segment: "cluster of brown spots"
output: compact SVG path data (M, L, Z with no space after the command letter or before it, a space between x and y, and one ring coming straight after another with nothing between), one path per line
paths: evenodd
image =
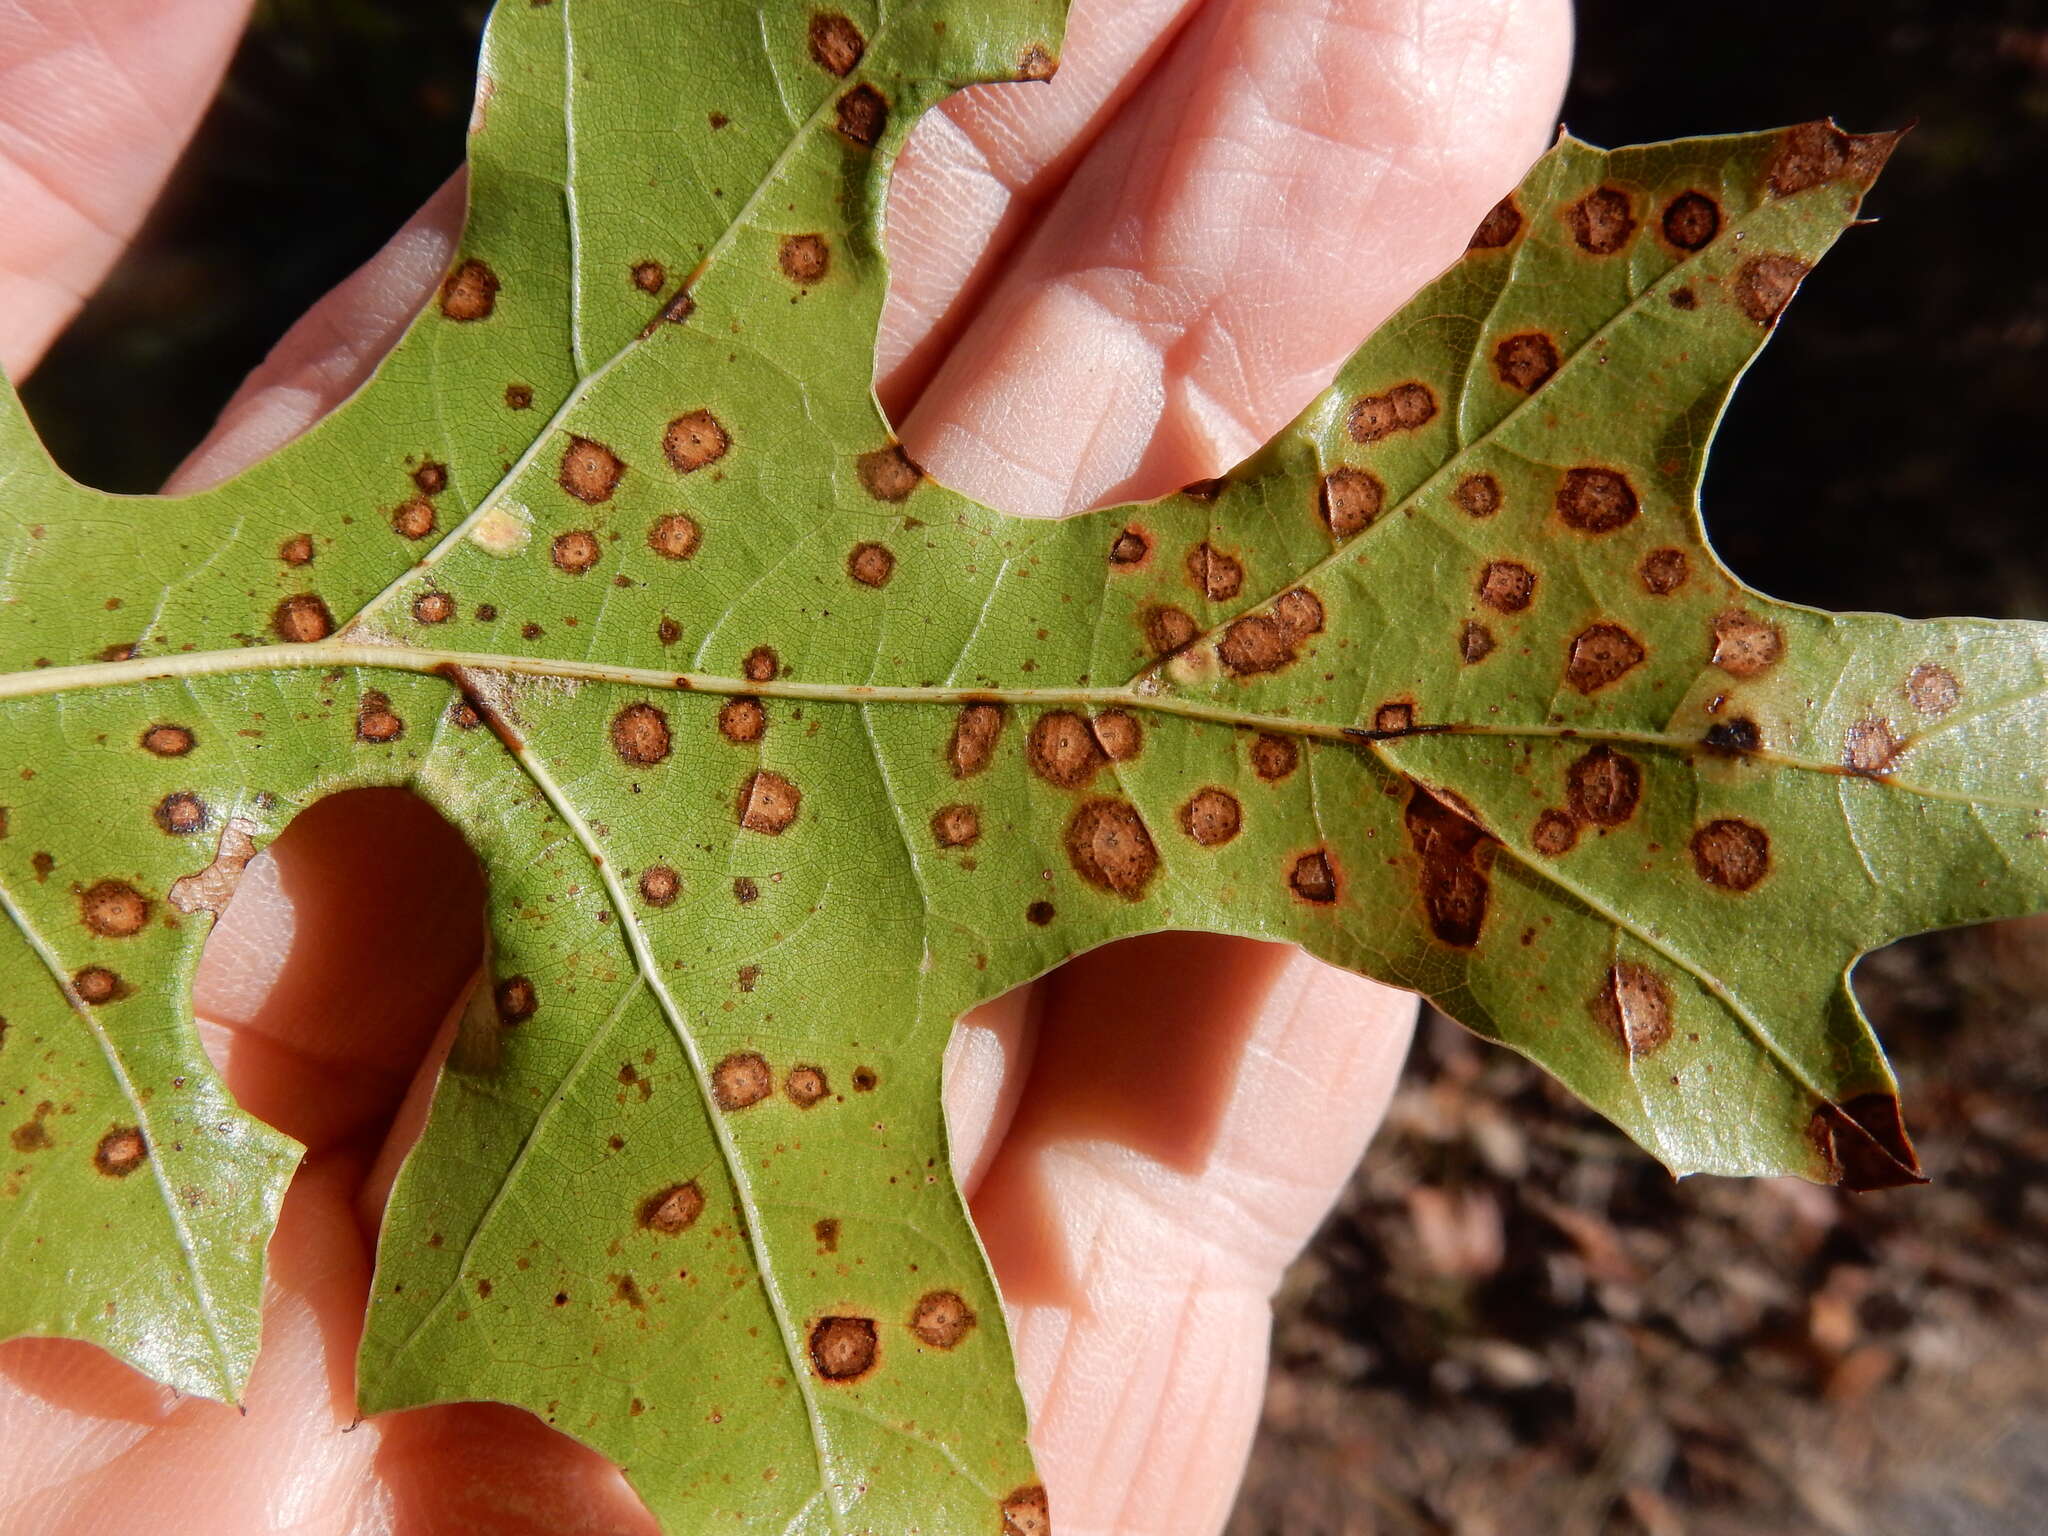
M1347 428L1354 440L1361 443L1373 443L1398 432L1416 429L1430 422L1438 414L1438 403L1434 392L1424 383L1409 381L1396 386L1386 394L1362 397L1354 403L1347 417Z
M717 729L727 741L741 745L751 744L760 740L764 734L767 722L765 709L759 700L743 695L730 700L721 708L717 718Z
M439 591L425 591L416 596L411 605L411 613L416 622L425 625L437 625L447 622L456 616L457 608L456 602L449 594Z
M1566 525L1583 532L1598 535L1612 533L1636 519L1640 509L1638 497L1626 476L1610 468L1582 466L1567 470L1554 499L1556 509Z
M525 975L516 975L500 981L495 990L496 1011L501 1024L507 1026L517 1025L536 1014L538 1006L537 989Z
M442 315L452 320L465 323L487 319L494 311L496 299L501 287L500 280L488 264L478 259L468 259L459 264L448 274L440 288L439 304Z
M1179 820L1183 831L1194 842L1203 847L1216 847L1229 843L1238 833L1242 824L1241 806L1235 796L1221 788L1210 786L1198 791L1180 807Z
M1026 919L1034 925L1042 927L1050 924L1056 915L1056 910L1052 902L1041 900L1030 903L1026 910Z
M929 1292L918 1301L908 1325L920 1342L928 1347L944 1351L954 1349L976 1325L977 1318L960 1294L947 1290Z
M645 1229L663 1236L673 1236L682 1233L697 1221L705 1206L705 1198L699 1185L693 1180L670 1186L651 1195L641 1205L638 1215L639 1224Z
M649 295L658 294L666 284L666 270L664 264L655 260L644 260L634 264L630 271L630 279L634 287Z
M85 1004L95 1006L119 1000L129 995L129 987L118 974L103 966L89 966L76 971L72 978L72 991Z
M1262 733L1254 738L1250 750L1251 764L1256 775L1264 782L1277 782L1283 780L1293 773L1298 763L1298 749L1294 741L1284 736Z
M814 233L784 236L778 246L778 264L784 276L800 286L811 286L822 280L829 268L831 251L823 237Z
M810 1109L830 1094L828 1078L822 1069L812 1065L798 1065L790 1068L785 1077L784 1086L785 1095L800 1109Z
M1588 192L1567 209L1565 217L1576 245L1590 254L1605 256L1620 251L1629 241L1637 226L1630 197L1624 190L1610 185L1603 185Z
M106 1133L97 1143L93 1156L94 1167L102 1174L109 1177L124 1177L136 1171L148 1157L147 1142L138 1128L117 1126Z
M813 1325L809 1339L809 1352L815 1371L825 1381L840 1382L858 1380L873 1370L878 1354L878 1337L874 1322L869 1318L853 1316L825 1316Z
M1733 285L1735 300L1744 315L1757 324L1768 326L1775 323L1810 270L1809 264L1789 255L1771 253L1747 259L1737 271Z
M1812 121L1785 129L1768 172L1768 183L1772 192L1781 196L1790 195L1833 180L1849 166L1853 141L1830 122Z
M1654 596L1667 596L1684 586L1690 575L1690 561L1685 551L1672 547L1661 547L1646 553L1638 567L1638 577L1645 591Z
M600 559L602 551L600 542L591 530L579 529L560 534L552 541L551 556L554 565L567 574L583 575L596 566Z
M1953 711L1960 699L1962 690L1959 680L1947 668L1931 663L1924 663L1916 666L1910 675L1906 687L1907 697L1915 709L1924 715L1941 716Z
M1489 211L1475 230L1468 243L1468 249L1499 249L1509 244L1522 229L1523 218L1512 196L1505 197Z
M1069 820L1064 838L1069 859L1077 873L1092 885L1133 901L1141 897L1159 867L1159 857L1144 823L1135 808L1125 801L1097 798L1082 804Z
M1190 549L1184 563L1187 577L1194 588L1212 601L1224 601L1236 596L1242 588L1245 570L1239 560L1218 550L1206 540Z
M1641 664L1647 653L1641 642L1629 631L1616 624L1602 622L1591 625L1574 636L1569 643L1564 681L1576 691L1589 696L1609 686Z
M516 411L524 411L532 407L534 397L532 388L526 384L514 383L507 385L504 394L504 401L507 408Z
M1145 610L1141 621L1148 645L1155 656L1165 657L1192 643L1201 632L1193 617L1180 608L1169 605L1155 605Z
M981 835L979 814L975 806L959 803L942 806L931 818L931 828L935 844L943 849L972 847Z
M1713 665L1733 676L1745 679L1755 677L1782 659L1785 647L1782 631L1745 610L1728 610L1717 616L1712 629L1713 643L1710 659Z
M1537 852L1548 857L1558 857L1572 850L1576 845L1579 834L1578 822L1570 815L1555 809L1546 809L1538 817L1531 834L1531 842Z
M1339 889L1335 867L1326 849L1315 849L1300 855L1293 861L1288 878L1289 889L1301 900L1317 905L1329 905L1337 900Z
M1322 478L1319 489L1320 513L1335 538L1348 539L1362 532L1376 520L1384 509L1385 487L1379 478L1365 470L1347 467L1334 470Z
M286 597L273 610L271 628L280 640L289 643L312 643L326 638L333 630L332 616L324 601L316 594L305 593Z
M978 702L964 705L958 714L947 748L947 756L955 778L964 778L980 773L989 766L1004 723L1004 710L995 703Z
M311 563L315 557L315 546L310 533L299 533L284 539L279 548L279 559L288 566L299 567Z
M1741 819L1723 818L1707 823L1695 832L1689 844L1697 872L1702 880L1723 890L1748 891L1765 878L1770 868L1770 838L1762 828Z
M572 434L563 452L558 473L558 482L568 494L588 504L599 504L609 501L615 492L626 466L608 446L588 438Z
M1927 1182L1906 1131L1896 1096L1884 1091L1854 1096L1838 1106L1824 1103L1814 1114L1808 1131L1836 1182L1851 1192L1865 1192Z
M1718 721L1709 727L1703 738L1703 747L1717 755L1738 756L1757 751L1763 742L1761 732L1755 720L1746 717L1737 717L1724 721Z
M773 647L764 645L753 648L742 661L743 675L750 681L758 683L772 682L779 675L781 667L778 654Z
M1453 499L1462 510L1474 518L1490 518L1498 512L1502 504L1502 493L1498 480L1490 473L1477 473L1462 477L1453 494Z
M809 52L814 62L834 76L843 78L860 62L866 47L865 39L856 24L842 14L825 12L812 15L808 31Z
M1127 567L1141 564L1150 553L1150 542L1144 534L1133 526L1122 531L1113 542L1108 559L1112 565Z
M1383 703L1375 709L1372 729L1373 735L1392 737L1414 733L1416 726L1414 701L1404 699Z
M1508 614L1520 612L1528 608L1533 599L1536 583L1535 573L1520 563L1509 560L1493 560L1484 567L1475 590L1480 601L1497 612Z
M1461 628L1458 643L1461 660L1468 665L1473 665L1486 659L1496 648L1496 639L1488 627L1475 621L1466 621Z
M1489 879L1483 867L1483 847L1491 841L1478 823L1418 783L1413 786L1404 814L1405 827L1420 861L1420 891L1431 931L1441 942L1458 947L1474 947L1481 936L1489 898Z
M196 794L189 792L176 792L167 795L159 802L152 815L161 829L170 835L189 835L205 830L210 820L208 809Z
M895 556L885 545L873 542L863 542L853 547L848 556L846 567L849 578L858 584L873 589L879 589L887 585L895 568Z
M82 920L91 932L101 937L122 938L137 935L147 924L152 903L131 885L119 880L100 880L82 893L80 897Z
M143 749L158 757L181 757L191 752L196 744L196 738L190 728L170 723L159 723L146 729L139 742Z
M1574 761L1567 770L1567 802L1572 815L1579 820L1608 828L1625 824L1635 812L1641 798L1642 772L1636 761L1603 745L1596 746Z
M1110 710L1093 717L1091 726L1096 743L1110 760L1120 762L1132 760L1139 756L1143 747L1143 731L1136 718L1124 711Z
M638 879L638 889L643 900L657 908L666 908L679 898L681 887L680 877L672 867L656 864L645 869Z
M712 1093L719 1107L727 1111L741 1110L759 1103L771 1095L774 1087L772 1070L765 1058L756 1052L743 1051L729 1054L714 1067L712 1074Z
M730 436L716 416L707 409L697 409L675 417L664 431L664 454L678 473L692 473L724 457L731 447Z
M1500 341L1495 350L1493 361L1496 374L1503 383L1526 394L1532 393L1554 375L1561 363L1556 346L1543 332L1532 331L1511 335Z
M801 803L801 792L791 781L774 771L763 770L753 773L740 789L737 802L738 824L745 829L771 836L781 835L796 819Z
M1088 722L1075 712L1060 710L1047 712L1034 723L1027 740L1027 761L1032 771L1046 782L1064 790L1086 787L1107 759Z
M615 716L610 726L610 739L615 752L624 763L636 767L650 766L664 761L671 753L671 732L664 712L645 701L624 706Z
M1846 732L1843 763L1850 773L1874 777L1887 773L1897 760L1903 744L1893 733L1889 719L1870 718L1851 724Z
M1676 248L1689 252L1701 250L1717 236L1722 216L1718 203L1710 196L1697 190L1688 190L1673 198L1663 210L1661 225L1665 239Z
M856 461L856 473L867 493L878 500L894 504L906 500L922 482L924 473L921 467L912 460L900 444L893 444L861 454Z
M1610 967L1602 985L1588 1005L1596 1021L1617 1040L1631 1063L1651 1054L1669 1042L1674 1032L1674 1001L1669 987L1653 969L1634 962L1620 962Z
M403 720L394 712L387 694L372 690L365 693L359 703L356 720L355 735L359 741L373 745L387 745L403 737L405 726Z
M701 541L701 527L692 517L682 513L670 513L656 520L650 527L647 538L648 547L657 554L670 560L687 560L694 556Z
M849 141L870 148L877 144L886 128L888 113L888 102L873 86L863 83L841 97L837 104L836 113L838 132Z
M415 496L396 507L391 514L391 522L394 532L407 539L416 541L426 538L435 530L437 520L434 505L423 497Z

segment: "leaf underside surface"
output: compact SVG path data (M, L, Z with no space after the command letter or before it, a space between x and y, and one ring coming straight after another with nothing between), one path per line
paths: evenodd
M2043 626L1824 614L1750 592L1708 550L1696 502L1706 448L1729 393L1805 275L1850 222L1894 142L1825 125L1608 152L1564 138L1479 228L1466 255L1369 340L1298 420L1231 474L1158 501L1051 523L1012 519L934 484L896 445L871 389L887 168L918 113L958 84L1049 74L1063 21L1056 0L813 7L718 0L502 6L485 37L463 249L435 298L369 384L316 430L220 488L178 499L110 497L67 481L0 388L0 908L0 1333L87 1338L179 1389L235 1398L255 1353L264 1249L299 1149L234 1105L197 1042L188 993L202 943L242 864L314 800L357 785L404 785L465 833L488 872L492 983L471 1005L385 1222L360 1368L365 1411L468 1398L520 1403L616 1459L668 1529L1045 1531L999 1299L948 1167L940 1053L957 1015L1096 944L1169 927L1277 938L1403 988L1541 1063L1676 1172L1791 1174L1871 1188L1919 1178L1891 1075L1846 982L1859 954L1913 932L2040 909L2048 895Z

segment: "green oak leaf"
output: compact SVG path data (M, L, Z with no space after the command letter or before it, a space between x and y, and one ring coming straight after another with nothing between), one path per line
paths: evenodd
M263 1253L296 1149L232 1104L193 1033L188 982L239 867L311 802L354 785L405 785L465 833L488 871L493 986L474 999L386 1218L360 1370L365 1411L478 1397L523 1405L615 1458L669 1529L1045 1531L997 1294L948 1168L939 1062L956 1015L1095 944L1169 927L1279 938L1408 989L1547 1067L1677 1172L1790 1173L1867 1188L1919 1178L1889 1071L1846 982L1857 956L1902 935L2048 905L2047 628L1816 613L1748 591L1709 552L1696 505L1706 448L1732 386L1859 203L1893 143L1823 125L1609 152L1564 138L1482 225L1465 257L1382 328L1302 417L1232 474L1156 502L1050 523L1012 519L934 484L897 446L871 392L887 168L917 114L960 83L1046 75L1060 43L1058 0L914 0L831 12L747 0L505 4L484 44L464 248L437 296L368 386L318 429L223 487L182 498L115 498L72 484L48 461L10 391L0 394L0 1081L11 1141L0 1175L0 1332L78 1336L185 1390L234 1397L255 1350Z

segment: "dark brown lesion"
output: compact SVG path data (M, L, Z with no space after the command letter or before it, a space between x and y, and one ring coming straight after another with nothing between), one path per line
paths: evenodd
M1488 871L1494 839L1470 816L1445 798L1447 792L1431 790L1413 781L1403 821L1419 863L1418 885L1430 932L1441 942L1461 949L1476 946L1483 932L1490 891Z
M1897 1096L1888 1090L1855 1095L1837 1104L1823 1102L1809 1121L1809 1134L1832 1181L1852 1192L1866 1192L1927 1182L1904 1124Z

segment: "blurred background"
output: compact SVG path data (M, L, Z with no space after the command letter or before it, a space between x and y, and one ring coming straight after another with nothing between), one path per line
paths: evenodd
M1856 984L1898 1066L1931 1186L1858 1198L1796 1184L1671 1179L1520 1061L1429 1019L1386 1130L1280 1296L1267 1413L1231 1536L1777 1535L2022 1536L2048 1526L2048 920L1932 936L1869 957ZM1601 145L1759 127L1830 115L1857 131L1917 122L1869 203L1880 227L1851 232L1801 293L1793 319L1749 376L1721 432L1705 488L1710 529L1734 570L1772 595L1837 608L2048 619L2048 5L2010 0L1728 0L1710 7L1581 0L1579 60L1563 118L1575 133ZM377 249L459 161L484 4L472 0L269 0L171 189L132 253L22 391L52 449L74 475L110 490L152 490L199 439L234 387L305 307ZM113 379L125 403L118 417L99 409Z

